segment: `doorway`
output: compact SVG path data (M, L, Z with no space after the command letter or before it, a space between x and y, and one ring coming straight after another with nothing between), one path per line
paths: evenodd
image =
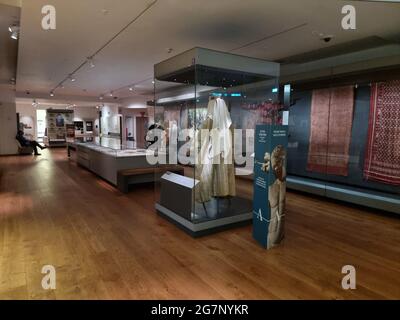
M44 136L45 138L46 128L46 110L36 110L37 126L37 138L38 142L43 142Z
M133 117L129 116L128 115L125 119L125 128L126 140L129 141L135 141L134 130L134 121Z
M145 139L147 131L148 125L148 117L140 116L142 117L136 117L136 144L138 148L145 148Z

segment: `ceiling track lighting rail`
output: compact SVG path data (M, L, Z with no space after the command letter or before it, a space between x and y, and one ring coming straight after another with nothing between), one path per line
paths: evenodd
M283 34L290 32L297 29L302 28L308 25L308 23L303 23L295 26L281 31L256 40L245 44L241 46L234 48L233 49L228 52L231 52L236 51L256 44Z
M150 9L158 2L158 0L154 0L154 1L147 5L145 9L144 9L134 18L118 32L96 51L91 55L74 70L65 78L56 85L51 91L53 93L65 83L69 78L73 81L70 77L74 77L75 74L87 64L89 64L91 68L95 67L95 65L93 61L94 57L97 55L127 29L138 20Z

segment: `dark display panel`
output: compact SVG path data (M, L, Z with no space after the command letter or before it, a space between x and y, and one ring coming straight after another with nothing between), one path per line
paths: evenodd
M313 90L294 91L292 94L292 100L294 103L290 110L289 135L288 162L287 167L289 175L315 179L330 182L342 184L346 186L361 188L399 195L400 193L400 186L378 182L366 179L364 175L364 169L368 138L370 112L371 88L371 84L365 84L361 85L354 85L354 107L349 154L348 174L345 176L309 171L307 167L309 150L311 125L311 110Z

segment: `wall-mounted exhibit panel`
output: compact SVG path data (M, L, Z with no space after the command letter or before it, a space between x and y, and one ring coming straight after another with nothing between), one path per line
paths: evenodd
M67 138L67 126L75 124L73 123L74 116L74 110L66 110L46 109L46 137L44 141L47 145L51 147L56 146L65 146Z

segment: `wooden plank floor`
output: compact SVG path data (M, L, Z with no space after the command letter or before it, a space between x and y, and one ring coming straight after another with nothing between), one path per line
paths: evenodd
M151 185L139 187L128 195L124 195L108 184L67 159L65 149L43 151L43 157L0 157L0 299L257 299L364 299L400 299L400 219L348 206L293 193L288 194L286 239L281 246L269 251L262 250L252 239L251 226L244 227L197 239L193 239L154 213L154 191ZM47 264L55 265L57 273L57 290L46 291L41 288L41 267ZM357 272L357 290L346 291L341 288L341 267L348 264L355 265ZM251 195L251 183L243 181L239 187L244 194Z

